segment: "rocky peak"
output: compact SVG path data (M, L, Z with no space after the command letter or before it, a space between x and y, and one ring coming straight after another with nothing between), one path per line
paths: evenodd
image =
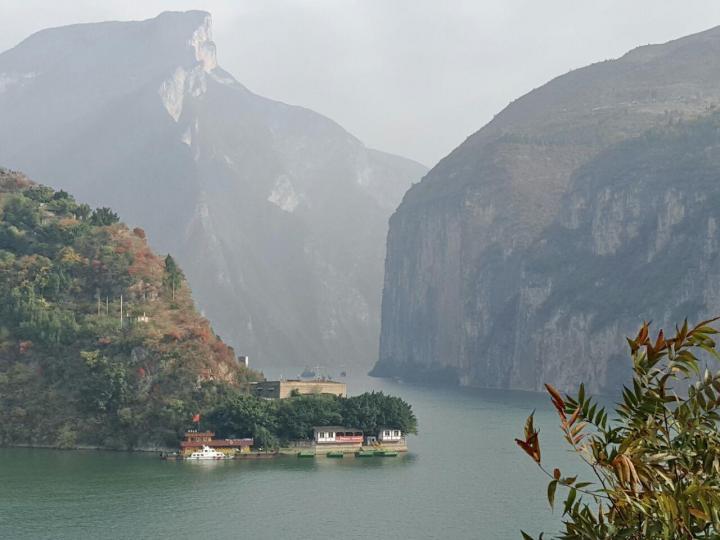
M195 60L201 64L203 71L209 72L218 67L216 55L216 46L212 39L212 17L210 13L204 11L195 10L183 12L166 11L156 17L144 22L160 28L159 34L165 36L172 36L173 40L178 37L186 41L188 47L192 52Z
M204 72L209 72L217 67L216 48L215 44L212 40L212 18L209 13L205 13L202 22L194 31L190 40L190 46L194 48L196 61L201 62Z

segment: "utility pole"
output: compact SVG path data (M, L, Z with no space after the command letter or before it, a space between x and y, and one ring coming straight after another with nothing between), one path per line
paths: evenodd
M120 327L122 330L123 326L123 296L121 293L120 298Z
M100 294L99 289L97 292L96 290L97 306L97 316L100 317L101 307Z
M109 298L110 297L106 296L106 316L110 315L109 314Z

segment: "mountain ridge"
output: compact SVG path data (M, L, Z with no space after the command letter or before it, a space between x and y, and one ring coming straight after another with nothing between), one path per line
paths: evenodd
M307 109L256 96L217 64L209 16L202 12L189 14L173 13L145 21L116 23L113 27L82 25L71 33L92 35L92 47L72 45L63 49L61 57L42 40L0 53L0 112L9 128L0 134L0 162L72 192L94 204L114 206L130 222L143 226L158 249L176 254L195 290L198 303L226 339L261 364L299 368L307 364L368 366L376 356L384 244L388 217L409 185L427 171L415 162L369 149L334 121ZM29 60L43 54L52 65L44 71Z
M560 214L570 214L574 204L598 205L607 192L611 169L602 154L617 145L640 148L645 137L653 138L652 129L669 129L677 123L691 123L712 115L720 104L717 82L719 43L717 29L655 47L652 55L636 53L575 70L556 79L516 100L434 167L421 182L411 188L391 218L383 298L380 355L374 373L407 378L434 378L438 374L463 384L540 390L544 381L572 387L584 373L595 390L613 387L606 371L608 358L618 356L610 341L623 344L623 332L631 332L642 320L622 320L611 334L601 338L589 327L598 313L591 310L573 323L571 307L565 319L556 311L546 317L531 316L555 289L557 276L539 276L528 269L531 251L546 241ZM596 216L593 263L601 266L609 240L616 234L611 217ZM593 192L575 200L571 198L578 171L592 163L603 163ZM587 353L584 344L594 341L606 357ZM565 350L551 343L551 334L566 336ZM559 360L544 368L545 350L552 350ZM554 320L577 326L570 332L549 323ZM701 302L703 308L689 311L690 318L713 305ZM582 285L583 274L563 277ZM560 375L557 366L568 364L568 376ZM535 342L537 349L523 348L524 340ZM595 373L586 372L589 362L599 365ZM656 319L652 313L638 309L637 314ZM640 177L628 168L627 174Z

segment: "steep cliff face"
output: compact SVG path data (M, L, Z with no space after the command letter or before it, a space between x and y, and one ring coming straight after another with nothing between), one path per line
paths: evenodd
M439 378L482 386L539 389L545 381L569 388L586 379L596 389L612 388L623 376L623 363L613 361L624 353L623 340L645 317L665 323L719 309L712 292L713 266L714 222L712 206L700 206L695 194L715 172L711 149L712 129L692 119L710 116L720 97L716 82L720 71L720 30L715 29L666 44L639 48L620 58L572 72L517 100L441 162L407 194L390 223L383 304L380 355L374 374L434 380ZM684 260L667 259L679 245L692 250ZM684 292L675 296L662 288L681 284ZM700 265L703 271L690 279L694 266ZM637 244L652 246L638 252ZM692 139L701 150L687 143Z
M176 253L195 291L197 302L222 336L258 366L368 365L376 356L386 221L407 188L426 171L417 163L371 150L332 121L309 110L272 101L253 94L218 65L209 14L202 12L166 13L147 21L79 25L41 31L0 56L0 163L25 170L37 179L72 191L85 200L117 208L129 222L145 227L157 250Z
M516 313L526 321L525 337L507 359L509 385L536 387L549 379L566 387L578 385L581 380L591 380L596 388L616 388L628 366L626 362L615 361L627 353L623 337L631 334L643 318L669 328L686 317L694 319L714 316L720 309L718 286L717 230L720 165L720 118L715 112L707 118L651 130L640 137L610 148L576 172L555 223L545 230L539 242L525 253L524 280ZM543 302L535 306L523 300L524 293L542 286ZM524 358L534 358L534 375L523 373Z

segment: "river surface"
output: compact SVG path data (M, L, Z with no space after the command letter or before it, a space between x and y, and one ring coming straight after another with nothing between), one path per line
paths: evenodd
M31 449L0 449L0 539L199 539L251 538L282 539L317 538L476 539L500 540L519 539L521 528L535 535L541 531L556 532L560 518L551 514L545 498L546 481L534 464L512 442L521 433L525 418L533 408L541 431L541 446L550 467L570 462L560 442L557 420L545 396L533 393L456 389L432 389L367 378L349 379L349 393L356 394L372 388L400 396L411 403L418 417L420 434L409 438L410 453L397 458L299 460L291 457L269 461L188 462L163 462L152 454Z

